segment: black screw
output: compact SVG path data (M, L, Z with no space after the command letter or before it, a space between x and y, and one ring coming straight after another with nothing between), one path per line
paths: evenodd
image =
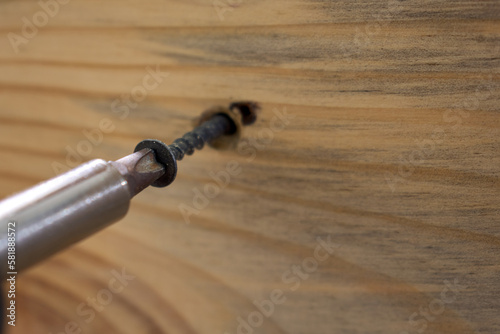
M175 160L182 160L185 154L190 155L194 153L195 149L201 150L204 146L205 143L208 143L217 138L223 135L228 135L233 134L236 130L236 126L233 121L229 116L223 114L214 115L214 116L190 132L186 133L183 137L177 139L169 146L174 152Z
M197 127L180 138L176 139L171 145L167 145L159 140L151 139L144 140L137 145L134 151L135 152L148 148L154 151L157 161L165 166L165 174L153 183L152 186L157 187L166 187L174 181L177 171L177 160L182 160L185 154L190 155L194 153L195 149L201 150L205 144L225 135L231 135L235 133L238 127L234 120L228 114L221 111L212 116ZM237 109L241 116L241 123L245 125L253 123L256 118L256 113L259 108L258 104L251 102L237 102L230 105L229 110Z

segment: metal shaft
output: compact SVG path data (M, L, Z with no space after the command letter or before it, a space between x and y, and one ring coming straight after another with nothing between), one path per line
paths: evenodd
M130 199L153 182L164 173L164 166L157 164L152 150L143 150L115 162L107 162L103 160L93 160L68 172L0 202L0 256L0 277L4 278L7 272L18 272L83 239L123 217L128 211ZM7 268L7 255L9 247L8 226L14 231L15 255L15 266Z

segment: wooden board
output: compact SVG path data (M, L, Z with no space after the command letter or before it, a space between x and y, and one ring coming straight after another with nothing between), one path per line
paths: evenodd
M500 333L500 172L499 68L500 50L499 1L305 1L210 0L82 1L44 2L51 15L44 14L37 0L0 2L0 193L3 197L49 178L77 162L98 158L115 160L131 152L138 141L152 137L169 142L192 128L191 120L207 108L242 99L259 101L263 108L256 124L244 131L240 150L224 152L206 149L182 161L176 182L167 189L149 189L135 199L126 219L19 276L17 296L17 324L9 333L436 333ZM229 161L235 161L235 171L217 193L211 173L225 173ZM214 197L204 200L194 195L207 187ZM106 118L114 129L103 134L100 124ZM329 240L331 254L319 247ZM68 157L68 150L78 152L78 157ZM156 71L156 83L147 76ZM128 278L117 281L123 270Z

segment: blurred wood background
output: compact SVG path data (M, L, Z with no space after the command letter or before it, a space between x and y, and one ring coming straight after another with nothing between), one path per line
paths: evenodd
M245 130L240 150L223 152L207 148L181 161L176 182L167 189L149 189L136 198L126 219L36 267L18 279L18 324L6 333L395 333L500 333L500 160L499 117L500 1L433 0L413 1L238 0L64 1L0 1L0 195L4 197L55 175L55 170L69 168L72 163L98 158L115 160L131 152L139 140L153 137L169 142L192 128L191 120L207 108L239 100L255 100L263 106L257 123ZM195 192L214 182L209 174L220 172L234 159L240 173L186 223L180 208L194 207ZM339 246L316 269L312 260L319 238ZM259 316L254 301L269 300L277 288L284 294L266 316ZM111 293L108 286L122 269L131 276L122 289ZM288 115L281 131L272 126L276 112ZM146 91L142 83L150 71L157 71L157 86L151 80ZM113 130L98 133L102 119L111 122ZM79 155L68 160L68 149Z

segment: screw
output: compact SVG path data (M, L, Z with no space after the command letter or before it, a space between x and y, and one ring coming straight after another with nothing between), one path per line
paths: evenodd
M165 166L165 174L153 183L152 186L157 187L165 187L172 183L175 179L177 171L177 161L182 160L184 156L193 154L196 149L200 150L204 147L205 143L209 143L218 138L225 135L232 135L237 131L238 127L234 119L226 112L220 111L209 118L194 129L181 137L173 141L172 145L167 145L158 140L152 139L148 139L141 142L137 145L134 151L135 152L145 149L150 149L154 151L157 161ZM237 110L241 117L241 124L246 125L254 123L256 119L256 113L260 108L258 104L253 102L236 102L229 106L229 111Z
M204 144L209 142L223 135L230 135L236 131L236 127L231 118L223 114L217 114L207 121L203 123L190 132L187 133L180 138L176 139L169 147L173 150L176 160L182 160L185 154L190 155L194 153L195 149L201 150L204 146Z

